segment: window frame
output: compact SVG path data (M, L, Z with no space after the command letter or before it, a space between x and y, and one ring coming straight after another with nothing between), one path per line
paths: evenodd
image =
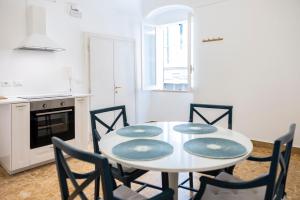
M188 44L187 52L188 50L187 57L187 61L188 85L187 89L183 90L175 90L165 89L164 86L163 77L163 73L161 74L157 68L157 58L155 55L155 64L156 76L156 80L154 85L146 85L145 82L145 59L144 55L145 51L145 26L155 28L155 40L156 46L155 45L156 52L156 56L157 54L157 32L156 28L160 26L161 25L155 25L147 23L143 23L141 28L142 28L141 34L143 35L141 36L142 42L142 52L141 50L142 60L141 81L141 86L142 90L147 91L171 92L184 92L182 93L192 92L193 88L193 70L194 72L193 63L193 45L192 47L193 41L193 17L192 13L189 13L186 20L187 20L188 33L187 36L187 46ZM162 79L163 80L158 80L158 79ZM176 21L173 22L176 23Z

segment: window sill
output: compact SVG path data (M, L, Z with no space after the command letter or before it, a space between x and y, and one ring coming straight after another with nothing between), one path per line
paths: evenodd
M154 92L159 92L174 93L192 93L193 91L192 89L184 90L172 90L158 89L143 89L143 91Z

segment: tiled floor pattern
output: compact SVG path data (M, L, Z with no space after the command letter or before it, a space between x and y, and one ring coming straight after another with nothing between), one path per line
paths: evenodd
M0 169L0 199L7 200L49 200L60 199L60 195L55 165L53 163L47 165L20 173L10 177L1 167ZM288 198L290 200L300 200L300 154L293 154L291 162L287 186ZM268 172L268 164L245 161L236 166L235 174L243 179L248 180L262 173ZM150 172L143 176L141 180L160 185L160 174L156 172ZM90 170L91 166L74 160L70 160L73 169L80 172ZM254 155L266 156L270 154L270 150L265 148L257 147L254 151ZM179 192L180 199L189 199L191 194L188 191L180 189L180 194ZM151 189L146 189L141 193L147 196L150 196L158 192ZM93 187L89 187L86 192L88 195L92 195ZM198 184L199 175L195 175L194 182ZM183 174L179 177L182 179L186 177L186 174ZM133 184L133 188L137 188L137 186Z

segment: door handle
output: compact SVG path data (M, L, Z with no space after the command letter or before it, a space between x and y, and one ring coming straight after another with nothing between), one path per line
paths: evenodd
M28 105L17 105L16 108L23 108L27 106Z
M115 94L118 94L118 89L121 89L123 87L117 86L114 87Z
M36 114L36 116L41 116L55 114L63 113L72 112L73 110L72 109L68 109L68 110L55 111L51 112L39 113Z

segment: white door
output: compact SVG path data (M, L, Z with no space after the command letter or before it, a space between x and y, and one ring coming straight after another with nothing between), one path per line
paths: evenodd
M128 121L132 125L135 121L135 67L134 69L135 64L134 55L135 55L134 46L134 42L127 41L115 40L114 45L114 66L115 88L115 105L126 105L126 109Z
M129 124L135 124L135 67L134 56L135 54L133 41L99 37L91 37L90 42L90 88L92 96L91 99L91 109L95 109L120 105L125 105ZM104 120L109 123L113 121L114 117L111 115L105 115ZM116 116L119 113L115 113Z
M90 40L90 80L91 102L91 109L97 109L105 107L109 107L114 105L114 44L113 40L103 38L91 37Z

